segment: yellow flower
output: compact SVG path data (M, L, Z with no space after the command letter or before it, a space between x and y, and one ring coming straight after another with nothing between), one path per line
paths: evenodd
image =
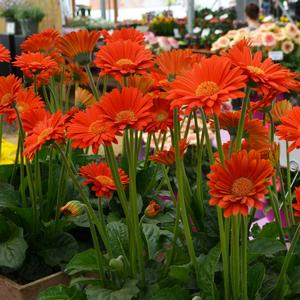
M0 160L0 165L14 164L15 163L15 159L17 146L15 144L5 141L7 140L2 139L2 148Z

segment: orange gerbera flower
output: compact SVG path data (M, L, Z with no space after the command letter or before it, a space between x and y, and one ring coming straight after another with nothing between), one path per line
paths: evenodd
M10 51L7 49L1 44L0 45L0 62L9 62L11 58L10 55Z
M150 76L133 75L129 75L127 79L127 87L130 87L137 88L144 94L145 94L151 91L153 87L154 83L154 79ZM122 87L124 87L124 82L125 81L121 80L119 81Z
M89 81L88 76L84 69L80 65L73 63L71 63L67 65L65 72L64 79L66 84L74 84L85 85L85 86L89 84Z
M224 166L217 162L211 167L211 171L208 176L209 180L208 185L210 188L209 194L212 196L209 202L210 205L217 205L224 209L224 217L228 217L240 214L248 215L248 209L252 207L260 209L263 207L263 203L264 195L268 192L266 188L270 183L270 178L273 174L273 168L271 164L268 160L261 159L259 154L254 149L249 152L243 150L237 153L233 153L230 159L226 160Z
M102 113L104 119L108 121L114 123L121 131L127 127L133 128L139 130L143 130L149 123L152 119L151 113L150 111L152 107L153 103L152 98L146 95L143 95L139 89L135 88L123 88L121 92L117 89L115 89L111 92L104 95L101 99L101 101L98 106Z
M123 28L119 30L114 30L112 34L110 35L107 31L103 31L103 34L107 43L110 42L124 41L128 41L128 40L142 44L144 43L144 34L141 32L133 28Z
M194 107L202 107L206 113L220 113L221 104L231 99L241 98L245 95L241 90L241 88L245 87L246 76L242 75L242 71L237 67L232 69L232 65L230 61L224 57L212 56L211 58L203 59L201 63L194 66L192 70L185 73L184 76L178 76L174 82L170 83L171 89L169 92L169 97L173 99L171 106L172 108L177 107L187 106L186 113L189 114Z
M78 87L75 92L75 103L77 104L81 104L85 106L86 107L88 107L96 103L97 101L93 94L88 91L88 90Z
M91 189L95 192L97 197L101 197L110 198L114 190L116 190L116 186L112 176L111 170L106 163L97 163L93 162L89 164L80 168L80 175L88 180L83 181L83 185L93 184ZM122 185L128 184L128 177L123 170L119 168L118 170Z
M186 72L192 69L193 66L195 62L192 51L190 50L183 50L179 49L181 50L174 50L170 51L162 52L158 55L157 56L155 62L158 66L160 71L171 81L174 80L177 75L182 75Z
M153 106L150 111L152 115L152 120L148 125L145 130L148 132L155 132L159 131L164 132L169 128L173 128L173 113L170 108L170 100L164 98L163 93L159 92L153 95Z
M145 47L136 42L129 41L119 41L111 43L101 47L100 48L96 55L95 62L94 60L96 66L101 69L101 75L109 74L118 77L133 74L144 74L146 69L151 68L153 65L152 54L150 50L145 49Z
M109 145L112 143L117 143L116 135L120 135L117 130L113 123L108 121L103 118L102 113L97 104L96 104L89 107L86 111L77 113L72 120L70 126L68 127L67 134L68 138L72 139L72 148L81 148L83 149L92 146L93 152L96 153L100 145Z
M260 91L264 94L268 94L270 87L274 89L281 92L286 92L290 90L299 89L299 84L294 78L299 77L294 73L292 73L287 69L278 64L274 64L270 58L268 58L263 61L263 56L262 52L258 51L252 56L251 49L248 42L243 40L233 46L225 55L226 57L230 58L233 64L242 68L245 73L253 82L260 85L259 87Z
M35 53L24 53L16 57L16 61L12 63L17 67L19 67L26 77L30 78L32 79L35 75L40 80L46 81L59 69L57 64L51 57L46 55L42 53L37 52Z
M271 114L275 123L279 123L281 118L287 114L293 107L290 101L286 100L282 100L282 101L275 102L275 103L271 111Z
M71 60L81 65L88 65L92 60L92 53L96 45L96 44L100 37L101 33L100 31L95 31L81 30L77 32L72 32L62 37L58 38L56 46L61 52L64 55Z
M293 107L286 115L281 118L281 125L277 126L277 133L276 133L280 138L280 140L284 140L292 142L290 146L288 147L288 151L291 152L292 150L300 148L300 130L299 132L300 124L300 107Z
M22 116L22 114L30 110L41 109L43 109L45 105L40 96L36 95L32 89L21 89L16 93L15 98L15 104L18 111L21 116ZM16 110L10 107L5 112L7 115L6 120L9 124L17 120L17 116L15 111Z
M293 207L295 211L294 214L296 217L300 217L300 186L299 186L295 188L295 194L296 200L297 202L293 204L292 203L292 207Z
M0 76L0 114L1 114L5 113L5 110L10 107L16 96L16 94L21 88L21 79L18 78L11 74L7 76Z
M157 163L165 165L171 165L175 163L175 150L174 146L172 146L167 150L157 151L155 154L150 156L149 159ZM188 145L189 145L186 139L182 139L179 143L180 157L182 158L186 149L187 149Z
M160 206L155 200L151 200L147 207L146 208L144 212L145 216L150 217L148 218L153 218L157 215L159 214L160 210Z
M56 112L55 114L51 115L43 109L38 109L34 110L31 110L22 114L22 122L32 125L28 126L25 126L24 129L31 129L26 131L27 135L24 144L25 147L23 155L28 159L32 159L37 151L41 149L44 144L51 141L56 141L61 142L64 138L65 124L65 116L63 116L61 112Z

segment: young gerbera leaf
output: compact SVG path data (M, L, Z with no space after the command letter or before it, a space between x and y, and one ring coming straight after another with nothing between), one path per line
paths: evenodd
M260 262L258 262L258 263L250 267L248 273L248 296L250 300L255 300L258 292L262 285L265 275L265 269L264 265Z
M149 224L145 223L142 227L144 235L146 240L148 251L149 259L153 259L155 255L158 250L159 236L160 238L160 231L158 226L154 224Z
M86 297L83 292L78 289L74 287L69 288L62 285L58 285L58 286L51 287L43 291L38 295L37 300L84 300L87 298Z
M151 298L151 300L164 300L168 299L177 300L185 300L190 299L188 292L182 288L178 286L173 286L175 287L159 289Z

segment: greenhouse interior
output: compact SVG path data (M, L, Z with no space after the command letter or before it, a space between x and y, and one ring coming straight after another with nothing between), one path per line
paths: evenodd
M292 300L300 298L300 0L42 0L0 0L0 300Z

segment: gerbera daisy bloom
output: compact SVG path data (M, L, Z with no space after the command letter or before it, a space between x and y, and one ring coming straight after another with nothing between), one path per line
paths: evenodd
M221 108L221 104L229 100L244 97L245 93L240 90L246 85L246 76L242 75L242 71L238 67L232 68L231 62L223 57L213 56L211 58L203 59L201 63L194 66L192 70L187 72L182 76L177 77L174 82L170 83L171 89L169 92L169 97L173 100L170 108L187 106L186 113L189 114L194 107L202 107L206 113L219 113Z
M130 87L137 88L144 94L148 93L149 92L153 89L154 81L154 79L150 76L132 75L131 75L127 77L127 87ZM126 87L124 85L124 82L125 81L121 80L119 81L122 87Z
M96 45L96 44L100 37L101 33L100 31L95 31L81 30L77 32L72 32L62 37L58 38L56 46L61 52L64 55L72 61L74 61L81 65L88 65L92 60L92 53Z
M85 85L85 86L89 84L89 81L88 76L83 67L75 63L71 63L67 65L65 72L64 79L66 84L74 84Z
M253 150L249 152L243 150L237 153L233 153L230 159L225 160L224 166L217 162L211 167L211 171L208 176L209 180L208 185L210 188L209 193L211 197L209 204L213 206L217 205L223 209L224 209L224 217L234 216L240 214L247 216L248 214L248 209L254 207L261 210L263 206L264 195L267 194L267 186L271 184L269 180L273 173L273 168L271 164L268 160L261 159L259 153Z
M93 152L96 153L100 145L111 145L111 143L117 143L116 135L120 135L117 130L113 123L108 121L103 118L102 113L97 104L90 106L85 112L81 111L76 114L72 120L68 128L67 133L68 138L72 139L72 148L79 148L83 149L92 146Z
M150 217L148 218L153 218L157 215L159 214L160 210L160 206L155 200L151 200L147 207L146 208L144 212L145 216Z
M151 68L153 65L152 55L151 51L147 49L142 45L138 44L140 43L129 41L119 41L108 44L100 47L100 49L97 53L94 61L96 66L101 69L101 75L109 74L118 77L133 74L145 74L145 70Z
M287 114L292 108L292 105L290 101L286 100L282 100L282 101L275 102L275 103L272 109L271 110L271 114L275 123L279 123L281 118Z
M84 207L82 203L81 202L76 200L73 200L68 202L58 210L64 215L74 217L81 215L84 211Z
M10 51L7 49L1 44L0 45L0 62L9 62L11 58L10 55Z
M0 76L0 114L1 114L5 113L5 109L9 108L11 104L14 100L16 96L16 94L21 88L21 83L22 85L21 79L18 78L11 74L7 76Z
M37 78L47 81L58 69L58 65L51 57L46 55L42 53L37 52L35 53L24 53L16 57L16 61L12 63L17 67L19 67L24 74L29 78L33 78L33 76L37 76Z
M262 34L262 42L263 46L271 48L275 47L277 42L275 34L271 32L267 32Z
M20 89L15 95L15 104L18 111L20 115L30 110L36 110L34 109L44 108L45 105L40 96L36 95L32 89ZM17 120L17 116L14 108L9 108L3 113L7 113L6 120L9 124Z
M298 28L295 24L291 23L288 23L285 27L286 34L290 37L294 38L299 32Z
M64 139L65 124L65 116L63 116L61 112L57 112L53 115L49 115L49 113L42 109L37 109L26 112L22 115L22 122L29 123L33 124L30 131L27 131L27 136L24 142L25 149L23 155L28 159L32 159L37 151L41 149L44 144L51 141L55 141L59 142Z
M88 90L77 87L75 91L75 104L80 104L86 106L84 107L88 107L96 103L97 101L93 94L88 91Z
M147 95L143 95L139 89L135 88L123 88L121 92L117 89L115 89L111 92L104 95L101 99L101 101L98 105L104 119L115 124L121 131L127 127L133 128L137 130L143 130L149 123L152 119L152 115L150 111L153 105L153 102L151 97Z
M144 44L144 34L141 32L133 28L123 28L119 30L114 30L112 34L110 35L107 31L103 31L103 34L106 42L109 43L107 42L125 41L129 40L140 44Z
M284 41L281 46L281 50L282 50L284 54L288 54L292 52L294 49L294 43L291 41Z
M270 88L282 92L287 92L294 89L299 89L299 83L294 79L298 77L295 73L291 73L288 69L284 68L278 64L274 64L270 58L268 58L263 61L263 57L262 52L258 51L253 56L249 45L246 40L242 40L232 47L225 55L226 57L230 58L233 64L241 68L249 78L251 80L255 83L259 85L260 92L265 95L270 92Z
M81 167L79 173L83 177L87 179L83 182L83 185L93 184L91 189L95 192L97 197L101 197L110 198L112 194L116 189L116 186L112 176L111 170L106 163L97 163L93 162L85 166ZM118 170L122 185L128 184L128 177L123 170L119 168Z
M177 75L181 75L187 71L192 69L194 63L193 54L191 50L172 50L174 51L162 52L158 55L157 56L155 62L158 66L160 71L171 81L174 80Z
M150 160L160 164L167 165L171 165L175 163L175 150L174 146L172 146L167 150L157 151L155 154L150 156L149 158ZM187 139L181 139L179 143L180 157L182 158L184 154L184 153L187 148L189 144L186 140Z
M161 92L160 92L153 94L153 106L150 111L152 115L152 120L148 125L145 130L145 131L150 132L155 132L159 131L164 132L169 128L173 128L173 113L170 108L170 100L166 99Z
M292 142L290 146L288 147L288 151L291 152L292 150L300 148L300 133L299 129L300 125L300 107L293 107L286 115L281 118L281 125L277 126L277 133L276 133L280 138L280 140L284 140Z
M300 186L299 186L295 188L295 194L296 200L297 202L293 204L292 203L292 207L293 207L295 211L294 214L296 217L300 217Z

